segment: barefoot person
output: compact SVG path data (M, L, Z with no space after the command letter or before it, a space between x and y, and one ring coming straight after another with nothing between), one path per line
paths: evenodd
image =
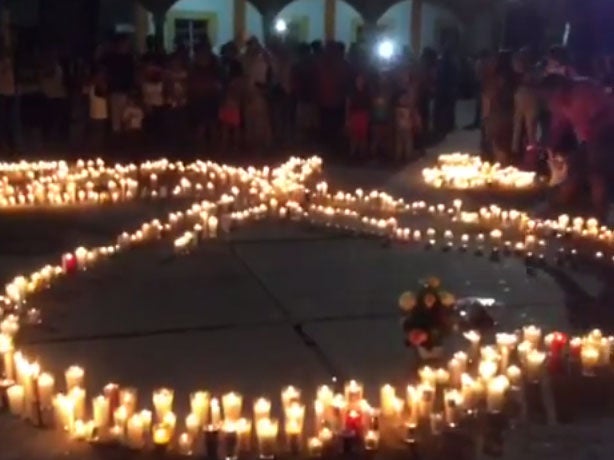
M568 204L572 197L586 184L589 189L594 212L601 218L606 217L607 207L607 183L611 179L614 169L612 165L614 150L614 103L601 85L589 79L571 78L560 75L550 75L542 81L542 91L551 112L552 120L548 146L554 152L558 152L562 140L566 138L571 129L577 141L577 147L569 157L569 176L561 186L558 199L564 204Z

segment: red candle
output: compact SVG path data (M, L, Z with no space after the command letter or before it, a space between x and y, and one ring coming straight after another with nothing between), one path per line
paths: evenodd
M549 369L551 373L555 373L562 370L562 353L567 342L567 336L560 332L555 332L550 334L549 341Z
M575 359L580 359L580 355L582 347L582 339L578 337L574 337L569 343L570 357L571 357Z
M67 253L62 256L62 266L64 273L68 274L71 273L75 272L77 268L77 261L75 256L71 253Z
M359 434L362 430L362 415L359 411L352 409L347 412L345 423L347 431L352 431Z

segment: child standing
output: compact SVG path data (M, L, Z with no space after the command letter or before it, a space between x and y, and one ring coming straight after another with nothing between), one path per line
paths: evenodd
M241 107L243 96L243 78L240 69L233 69L229 77L229 81L222 104L220 108L219 117L221 128L221 134L222 148L226 151L237 151L239 146L241 123Z
M105 75L102 69L97 69L94 74L89 86L88 92L89 98L89 130L90 146L94 152L101 153L104 149L106 145L106 141L109 115L107 98L108 94Z
M271 145L272 136L269 109L264 86L260 84L251 84L248 89L245 108L245 131L246 143L249 147L256 148L267 148Z
M401 85L401 90L397 96L395 102L395 160L400 161L406 161L412 157L414 153L414 139L418 126L416 126L419 121L419 117L408 78L404 78Z
M142 130L144 113L138 102L136 97L133 94L128 100L122 118L123 131L126 135L126 145L132 155L142 149Z
M392 100L387 79L385 75L379 75L375 91L372 98L371 109L371 155L376 156L385 154L386 148L388 145L390 131L391 105Z
M355 77L354 86L347 100L347 124L350 148L350 157L357 157L366 156L368 152L369 117L370 103L370 96L364 76L360 74Z

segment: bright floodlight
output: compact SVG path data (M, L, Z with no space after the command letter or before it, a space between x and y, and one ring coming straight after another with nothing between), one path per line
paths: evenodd
M280 34L282 34L286 32L287 30L287 25L286 21L282 19L278 19L275 23L274 27L276 32Z
M394 43L390 40L384 40L378 44L377 51L378 56L383 59L387 60L393 58L395 48Z

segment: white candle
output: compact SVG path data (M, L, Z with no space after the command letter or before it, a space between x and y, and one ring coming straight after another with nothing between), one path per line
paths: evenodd
M157 420L160 421L163 419L166 414L172 411L173 402L174 398L174 391L171 389L165 388L161 388L154 391L153 396L153 402L155 410Z
M84 389L77 387L73 387L68 394L68 395L73 402L75 419L85 420L86 415L86 409L85 411L86 403L86 393Z
M277 450L276 448L276 444L278 432L278 420L262 419L256 425L256 431L259 448L259 453L261 458L274 458Z
M54 378L48 373L42 373L38 378L38 387L39 403L42 408L48 408L52 407L53 396L54 392Z
M528 379L533 381L537 380L541 377L542 367L546 356L545 353L536 350L532 350L527 353L526 358L526 371Z
M380 389L380 404L382 415L388 417L394 415L395 407L396 394L396 390L390 384L384 384Z
M216 430L220 426L222 421L220 404L218 398L212 398L210 402L211 416L210 423Z
M239 393L231 392L226 394L222 398L222 402L225 420L232 422L236 422L241 416L242 401L242 397Z
M255 401L253 406L254 418L255 423L262 419L266 419L270 418L271 403L268 399L264 398L260 398Z
M494 378L488 382L487 389L487 408L489 412L499 412L503 409L505 392L509 386L509 382L506 377L501 375Z
M124 388L120 390L120 404L126 408L127 417L131 417L136 412L137 404L137 388Z
M106 430L109 424L110 406L109 399L103 395L99 395L92 399L92 409L94 425L101 430Z
M135 449L140 449L144 447L145 441L144 430L144 426L142 418L140 414L133 414L128 420L126 426L126 436L127 442L129 446Z
M14 415L18 416L22 415L24 409L25 395L25 391L23 386L19 385L13 385L7 389L7 394L10 412Z
M359 403L363 398L363 393L364 389L363 385L355 380L351 380L345 384L344 391L345 398L349 405L353 405ZM329 395L332 402L332 392L331 391Z
M71 390L75 387L84 387L84 379L85 373L84 369L75 365L68 368L65 373L67 392Z
M209 404L210 396L208 392L204 391L198 391L190 394L190 401L191 409L192 413L198 417L201 427L208 422L208 418Z

